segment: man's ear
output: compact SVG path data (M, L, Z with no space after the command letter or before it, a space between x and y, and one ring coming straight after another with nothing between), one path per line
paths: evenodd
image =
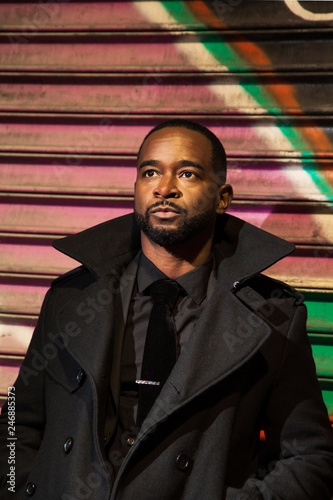
M226 211L230 204L233 198L233 189L231 185L229 184L225 184L219 187L218 196L218 202L216 210L216 213L221 215L222 214Z

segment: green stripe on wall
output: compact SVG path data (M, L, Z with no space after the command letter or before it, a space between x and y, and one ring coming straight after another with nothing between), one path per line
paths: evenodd
M309 334L310 342L311 342L313 355L315 359L318 377L328 378L333 380L333 339L331 336L327 335Z
M319 381L322 391L323 398L327 408L330 416L333 417L333 381L323 380L319 380Z
M329 333L332 331L333 319L333 292L327 291L301 291L305 297L305 303L308 308L308 330L312 332L323 333Z

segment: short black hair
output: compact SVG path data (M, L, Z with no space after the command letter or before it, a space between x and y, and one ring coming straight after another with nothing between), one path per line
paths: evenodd
M159 130L170 127L180 127L196 131L208 138L212 145L212 166L216 174L218 174L222 184L225 183L226 178L227 166L226 154L223 146L221 142L214 133L204 126L196 122L185 119L177 119L179 118L165 121L156 126L147 134L143 140L138 152L137 159L138 160L144 143L151 134Z

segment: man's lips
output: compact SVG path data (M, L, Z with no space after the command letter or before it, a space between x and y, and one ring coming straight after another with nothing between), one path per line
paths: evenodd
M156 207L150 211L150 213L154 213L161 212L166 213L170 212L178 214L179 212L176 210L172 208L168 207Z
M153 215L159 218L160 219L172 219L180 215L181 214L181 210L168 204L161 204L153 206L148 210L148 215Z
M179 214L179 212L169 207L157 207L150 211L150 214L157 216L160 218L166 219L168 218L172 218Z

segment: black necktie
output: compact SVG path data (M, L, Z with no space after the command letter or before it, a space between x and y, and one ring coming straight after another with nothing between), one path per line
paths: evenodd
M171 313L175 305L182 288L177 282L164 279L155 282L150 287L150 293L153 303L152 311L150 315L146 338L142 363L141 378L138 382L140 384L139 391L137 425L140 426L147 415L161 390L175 363L177 355L176 350L176 334Z

